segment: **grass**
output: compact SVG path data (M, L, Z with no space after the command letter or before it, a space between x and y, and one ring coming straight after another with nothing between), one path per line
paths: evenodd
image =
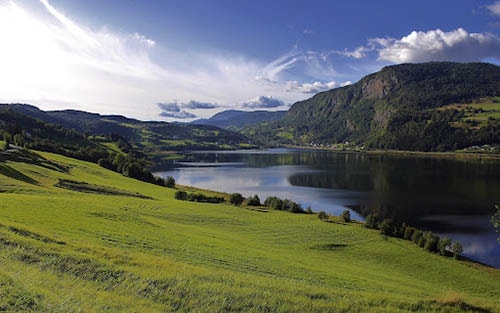
M255 210L224 204L212 204L178 201L174 199L175 190L135 181L92 164L47 153L40 153L44 161L26 163L26 159L6 159L1 164L21 174L0 177L0 216L0 311L15 312L500 312L500 271L467 261L459 261L428 253L408 242L392 238L385 239L376 232L355 223L322 223L316 216L264 210ZM91 193L56 187L59 181L76 182L93 190L119 191L119 194ZM138 193L148 198L130 197ZM23 177L38 182L33 185Z
M464 113L464 116L458 121L452 123L452 126L456 127L465 128L479 128L487 126L489 121L496 120L500 120L500 97L491 97L493 98L482 99L484 101L467 104L452 104L438 109L441 110L446 110L450 109L457 110Z

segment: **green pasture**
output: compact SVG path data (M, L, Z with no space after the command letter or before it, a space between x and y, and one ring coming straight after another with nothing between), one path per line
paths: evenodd
M144 183L125 177L92 164L48 153L39 153L40 157L33 156L32 161L6 156L0 159L0 311L11 312L500 312L500 271L468 261L443 257L427 252L410 242L381 236L377 231L365 229L360 223L321 222L316 216L233 206L228 204L209 204L174 200L175 190Z

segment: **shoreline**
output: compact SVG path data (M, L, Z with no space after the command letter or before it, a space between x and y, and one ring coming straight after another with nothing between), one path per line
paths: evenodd
M500 154L476 153L452 152L428 152L420 151L398 150L371 150L341 149L343 150L323 147L297 146L284 146L280 147L271 147L267 149L282 148L298 149L309 150L316 150L333 152L340 153L383 155L413 156L424 157L437 157L451 159L464 159L487 160L491 160L500 161Z

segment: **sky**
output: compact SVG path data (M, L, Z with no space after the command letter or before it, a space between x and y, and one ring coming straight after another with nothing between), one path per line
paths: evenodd
M251 0L0 0L0 103L28 103L45 110L75 109L104 114L118 114L143 120L186 121L209 117L218 112L230 109L247 110L286 110L294 103L311 97L316 93L354 83L365 76L391 64L437 61L473 62L484 61L500 65L500 0L425 0L417 1L395 0L363 1L291 0L285 1Z

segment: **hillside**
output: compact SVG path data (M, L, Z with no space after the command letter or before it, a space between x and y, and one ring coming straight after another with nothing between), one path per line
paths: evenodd
M374 148L429 151L446 151L460 149L475 145L499 144L500 132L500 66L483 63L465 63L433 62L421 64L404 64L385 67L380 71L365 77L355 84L320 93L307 100L295 103L282 120L266 127L257 127L244 131L248 135L266 142L306 145L313 144L331 145L348 141Z
M175 190L138 182L92 164L49 153L18 152L0 153L0 310L6 312L350 312L499 312L500 271L463 260L443 257L429 253L409 242L382 236L376 231L363 228L359 223L322 222L315 216L263 209L255 210L223 203L213 204L179 201L174 199Z
M0 108L1 112L15 112L19 115L28 116L46 124L60 125L67 129L83 134L95 136L102 136L117 135L122 137L137 148L150 155L169 150L200 149L231 149L249 146L249 139L238 133L206 125L195 125L150 121L141 121L121 116L111 115L104 115L74 110L52 111L43 111L31 105L19 104L2 104ZM16 120L6 121L6 123L16 124Z
M221 128L235 130L235 131L240 130L246 127L265 122L270 122L274 121L279 120L285 116L286 111L249 111L229 110L225 110L227 111L220 112L208 119L202 119L191 122L191 124L204 125L209 125L216 126Z

